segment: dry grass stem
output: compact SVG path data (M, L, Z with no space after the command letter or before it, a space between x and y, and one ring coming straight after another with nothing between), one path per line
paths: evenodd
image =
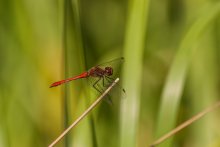
M95 108L95 107L104 97L115 85L116 84L119 82L119 78L117 78L102 94L102 95L98 97L96 101L92 103L92 105L84 111L84 113L75 120L65 131L62 131L64 132L47 147L52 147L58 143L68 132L82 120L91 110Z
M202 117L206 114L212 111L216 108L220 106L220 101L218 101L218 102L202 111L188 120L183 123L174 129L163 136L150 145L150 147L156 147L154 146L158 145L167 139L181 130L188 126Z

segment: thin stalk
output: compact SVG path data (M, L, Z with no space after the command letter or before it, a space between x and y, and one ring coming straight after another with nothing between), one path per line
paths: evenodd
M180 131L186 127L190 125L201 118L202 117L208 113L214 110L220 106L220 101L218 101L218 102L202 111L188 120L183 123L171 131L161 137L153 143L152 143L151 147L156 147L154 146L158 145L167 139Z
M89 112L94 109L97 105L98 104L102 101L105 96L106 95L107 95L114 86L119 82L119 78L117 78L102 94L98 97L96 101L91 104L93 105L89 105L91 106L85 110L84 113L77 118L63 133L48 146L48 147L52 147L58 143L71 129L75 126L87 115L88 115Z

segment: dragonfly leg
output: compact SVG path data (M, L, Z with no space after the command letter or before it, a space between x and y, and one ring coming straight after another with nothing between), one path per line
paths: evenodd
M110 79L105 78L107 77L105 76L104 76L103 79L103 87L107 87L113 82L108 80ZM106 83L105 81L106 79Z
M105 76L107 81L112 83L114 80L114 79L108 76ZM124 88L122 88L119 84L120 90L121 88L123 92L126 93Z
M99 90L102 89L103 90L100 86L99 84L98 86L98 82L103 78L103 85L104 83L104 77L100 77L93 85L94 88L101 94L103 93ZM113 103L109 94L107 94L106 97L106 101L111 105L113 105Z
M106 98L105 100L111 105L113 105L113 103L110 95L108 94L107 93ZM103 82L102 80L103 87L108 87L110 85L106 85L105 78L105 76L103 76L102 78ZM98 84L98 86L99 86L99 85Z
M114 78L108 77L110 76L105 76L106 78L112 82L114 81Z
M115 80L114 79L108 76L105 76L105 79L110 83L111 83Z
M107 86L112 83L113 83L114 79L108 76L106 76L104 77L109 84Z
M103 87L105 87L105 78L103 76L103 82L102 80L103 84Z
M102 93L97 87L98 82L102 79L100 77L93 85L94 89L95 88L101 95Z

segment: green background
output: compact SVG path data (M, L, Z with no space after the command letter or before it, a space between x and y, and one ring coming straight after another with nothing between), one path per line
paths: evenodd
M124 57L125 61L121 70L121 84L126 90L125 98L116 97L112 106L104 102L100 104L65 137L57 146L76 147L138 147L149 146L152 142L178 125L217 101L220 94L220 80L219 76L220 54L220 22L219 18L220 8L220 2L213 0L92 0L39 0L35 1L25 0L0 0L0 147L14 147L47 146L85 110L96 98L86 80L79 80L54 88L49 88L50 84L58 80L76 75L97 64L120 57ZM164 142L159 146L198 147L220 147L219 111L214 111Z

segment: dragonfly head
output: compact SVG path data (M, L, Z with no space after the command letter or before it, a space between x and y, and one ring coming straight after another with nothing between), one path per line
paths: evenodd
M107 76L111 76L113 73L113 69L110 67L105 67L105 72Z

